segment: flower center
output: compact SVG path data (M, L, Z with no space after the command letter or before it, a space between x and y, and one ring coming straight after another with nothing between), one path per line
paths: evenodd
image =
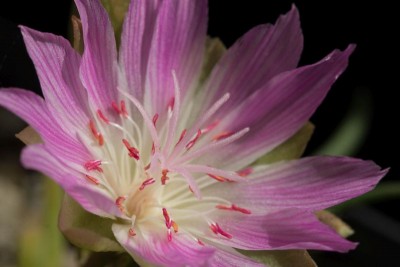
M129 236L135 236L137 230L156 226L165 228L169 241L172 237L172 233L177 232L179 223L193 229L194 224L187 221L202 219L213 233L230 238L230 234L224 231L219 225L208 218L207 214L215 210L229 210L249 214L248 210L234 205L223 199L216 197L202 196L201 190L218 182L230 182L243 180L243 173L223 170L207 165L198 163L208 155L237 140L247 133L249 129L245 128L237 132L226 131L220 120L212 119L221 106L230 98L228 93L212 105L195 123L188 123L189 118L182 115L191 113L191 104L181 107L181 94L175 75L175 95L168 104L165 113L160 116L156 114L150 116L140 102L132 96L122 91L121 92L125 99L117 103L113 102L108 113L97 110L96 115L89 123L89 138L82 137L92 154L94 158L84 164L85 176L88 181L103 190L113 198L121 213L121 218L131 222Z

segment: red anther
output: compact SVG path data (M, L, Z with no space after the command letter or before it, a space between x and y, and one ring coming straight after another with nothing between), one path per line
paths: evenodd
M202 246L206 246L205 245L200 239L197 239L197 243Z
M134 229L132 228L130 228L128 232L128 234L131 238L132 237L136 236L136 233Z
M181 134L177 143L175 144L178 145L180 143L185 136L187 131L185 128L181 133Z
M97 137L98 142L101 147L104 143L104 140L103 135L99 133Z
M126 107L125 102L126 101L122 100L120 102L121 109L120 107L121 111L121 114L126 117L127 115L128 117L128 113Z
M161 180L162 185L165 185L167 180L169 180L169 177L167 175L169 171L167 169L163 169L162 171L162 175Z
M215 128L219 123L219 121L216 121L210 124L210 125L203 129L202 128L202 133L204 134L209 132Z
M127 198L123 196L119 196L115 201L115 202L117 206L121 206L126 199Z
M105 116L100 109L96 111L98 112L97 113L100 119L104 121L105 123L109 124L110 121L109 121L107 117L105 117Z
M101 162L100 160L91 160L93 161L88 161L88 162L84 164L85 169L89 171L95 170L100 172L104 172L103 171L101 167L100 168Z
M152 121L154 126L156 126L156 123L159 117L159 114L157 113L153 116Z
M151 154L154 155L155 151L155 147L154 142L152 143Z
M139 151L135 148L131 146L128 140L124 139L122 139L122 141L129 152L128 155L133 158L137 160L139 160L140 156L139 158Z
M217 228L216 224L212 224L211 223L210 228L215 234L218 234L218 226Z
M228 137L232 135L233 134L232 132L228 132L224 131L226 132L222 132L219 134L215 135L212 139L215 141L217 141Z
M146 171L150 169L151 165L151 163L150 163L144 167L145 172Z
M178 228L178 224L174 221L172 219L171 224L171 225L174 231L174 233L177 233L179 229Z
M172 225L170 217L165 207L164 209L163 207L162 212L163 210L163 215L165 220L166 226L169 230L170 229Z
M236 172L238 175L243 177L247 176L253 172L253 168L249 167L247 168L246 168L242 170Z
M103 135L99 133L93 121L91 120L90 119L89 126L89 127L94 137L95 137L101 147L104 143L104 140Z
M123 114L122 113L120 109L117 104L113 101L111 104L113 109L119 114Z
M98 134L99 134L95 125L93 121L91 120L90 119L89 126L91 131L93 135L97 138Z
M188 150L194 146L196 142L199 138L202 133L203 132L199 129L197 132L196 136L186 145L186 147Z
M232 204L232 208L235 212L236 211L246 214L251 214L251 211L250 210L239 207L234 204Z
M229 180L223 177L211 174L207 174L208 176L220 182L225 182Z
M139 188L139 190L142 190L147 186L152 184L155 183L155 179L151 178L150 178L148 179L147 179L143 182Z
M189 189L193 194L194 192L191 186L189 186Z
M239 207L234 204L233 204L229 207L230 206L221 205L217 205L216 208L223 210L227 210L236 211L240 212L244 214L251 214L251 211L250 210Z
M96 185L99 185L100 184L99 180L91 176L87 175L85 175L86 179L90 182Z
M233 236L221 229L219 225L216 223L210 225L210 229L216 234L219 234L229 239L231 239Z
M172 97L167 106L167 109L171 108L169 109L173 110L174 109L175 99L176 98Z
M167 232L167 237L169 242L172 241L172 233L170 229L168 229Z
M118 197L115 201L115 203L121 212L123 213L124 211L123 202L127 199L125 198L127 197L122 196Z

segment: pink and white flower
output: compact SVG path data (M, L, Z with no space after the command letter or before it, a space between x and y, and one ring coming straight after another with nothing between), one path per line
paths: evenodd
M309 249L344 251L354 248L355 244L344 239L316 219L314 212L337 204L371 190L385 173L373 162L344 157L312 157L259 166L250 166L254 161L274 149L296 133L308 120L346 66L354 44L343 51L336 50L315 64L297 68L303 43L298 14L295 6L274 25L261 25L250 30L225 53L204 82L200 82L206 39L207 1L132 0L123 28L120 47L117 51L113 30L106 12L97 0L75 0L82 20L84 43L83 55L78 54L65 38L21 27L27 49L39 76L45 99L26 90L13 88L0 90L0 104L20 116L40 134L44 143L27 146L22 152L22 162L25 167L43 172L54 180L88 212L115 220L112 229L116 239L137 261L164 266L262 266L234 250Z

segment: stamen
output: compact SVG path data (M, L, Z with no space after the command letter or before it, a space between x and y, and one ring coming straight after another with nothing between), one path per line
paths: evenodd
M122 213L124 213L124 210L123 203L126 199L126 197L122 196L121 196L117 198L115 202L117 206Z
M196 136L186 145L186 149L188 150L194 146L196 142L199 138L202 133L203 132L199 129L197 132Z
M122 115L126 117L128 116L128 113L126 108L125 101L123 100L120 101L121 111Z
M244 136L245 134L249 132L250 129L247 127L229 136L215 142L208 143L194 151L191 152L179 158L178 158L176 163L182 163L192 159L197 158L207 153L209 153L213 150L219 149L224 146L228 145Z
M214 223L210 225L210 229L216 234L219 234L229 239L231 239L233 236L221 229L220 226L216 223Z
M148 179L147 179L143 182L139 188L139 190L142 190L147 186L152 184L155 183L155 179L151 178L150 178Z
M169 180L169 177L167 175L169 171L170 170L164 169L162 170L162 174L161 181L162 185L165 185L167 180Z
M131 238L132 237L136 236L136 233L134 229L132 228L130 228L128 232L128 234Z
M101 172L103 172L102 168L100 167L101 163L101 160L91 160L84 164L85 169L89 171L95 170Z
M167 108L168 109L173 110L174 109L175 101L175 97L172 97L168 103Z
M153 116L152 120L154 127L156 127L156 123L159 117L159 114L157 113Z
M122 113L120 109L117 104L113 101L111 104L113 109L117 112L115 113L121 114Z
M169 215L166 209L167 208L162 208L163 214L165 221L166 226L168 229L171 228L171 220Z
M209 132L215 128L219 123L218 119L217 121L214 122L208 126L206 128L202 129L202 133L204 134Z
M237 171L237 174L243 177L245 177L252 173L253 172L253 168L252 167L248 167L248 168L243 169L239 171Z
M123 91L118 88L118 89L121 93L122 94L133 103L138 110L140 114L141 114L153 140L155 149L160 147L160 142L159 137L157 131L147 113L144 108L138 100L131 95L130 95Z
M145 172L146 171L150 169L151 165L151 163L150 163L144 167Z
M207 174L208 176L220 182L225 182L229 180L223 177L211 174Z
M98 143L101 147L104 143L104 140L103 135L99 133L93 121L91 120L90 119L89 126L89 127L93 135L98 142Z
M87 175L85 175L86 179L90 182L96 185L99 185L100 184L99 180L91 176Z
M130 145L128 141L129 140L123 139L122 140L122 141L127 149L128 149L129 152L128 155L133 158L137 160L139 160L140 156L139 158L139 150L138 150Z
M168 229L167 232L167 237L169 242L172 241L172 234L171 229Z
M100 119L102 120L107 124L109 124L110 121L109 120L102 112L100 109L96 111L98 112L97 113Z
M200 239L197 239L197 243L202 246L206 246L205 245Z
M219 108L225 103L226 103L230 96L230 94L226 92L219 100L213 104L201 118L189 131L189 135L190 137L194 133L195 129L199 129L210 117L214 115ZM176 153L179 153L183 147L183 145L186 143L184 142L177 146L174 152L171 156L174 157L176 156Z
M217 205L216 208L223 210L227 210L236 211L240 212L244 214L251 214L251 211L250 210L239 207L234 204L233 204L229 207L230 206L221 205Z
M216 135L212 138L213 141L217 141L228 137L232 135L233 133L234 132L229 132L225 131L223 132L222 132Z
M184 129L181 134L178 141L175 146L179 144L185 136L187 131L188 130Z
M174 220L173 222L172 220L171 225L175 233L179 232L178 231L178 225Z

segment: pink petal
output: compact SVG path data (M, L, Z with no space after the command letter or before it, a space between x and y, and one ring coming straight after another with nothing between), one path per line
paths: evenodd
M245 208L255 211L265 212L265 210L291 208L299 208L311 211L321 210L343 202L372 190L381 178L386 174L387 170L382 170L374 162L344 157L328 157L320 156L306 158L264 166L257 169L256 167L255 173L246 178L248 182L226 184L228 185L216 184L206 189L205 194L210 195L217 195Z
M68 167L49 152L46 146L42 144L27 146L23 151L21 157L21 161L25 168L37 170L48 176L57 183L86 210L97 215L105 217L113 218L113 215L118 216L122 215L120 211L112 198L101 189L87 182L84 177L84 174L80 173L75 170Z
M84 42L84 52L82 58L82 64L80 69L82 82L87 90L94 109L111 109L111 105L113 101L118 101L117 96L117 71L118 67L117 62L117 53L113 28L106 12L98 0L75 0L81 19L82 23Z
M28 52L34 63L49 110L58 121L63 121L62 126L66 132L73 132L76 128L80 129L87 126L89 119L88 120L87 94L79 79L80 56L70 45L68 41L61 37L46 33L42 33L22 26L21 29Z
M150 233L139 233L135 236L131 237L128 233L130 226L118 224L113 224L112 229L117 240L132 256L138 262L144 261L157 266L204 266L205 261L211 257L214 253L215 249L209 246L202 246L198 244L196 240L180 233L174 234L172 240L168 242L166 232L162 234L155 231Z
M251 250L288 249L312 249L345 252L355 248L356 244L349 241L341 237L329 227L318 221L314 214L303 210L292 209L278 211L265 215L241 215L233 214L228 211L220 212L216 219L220 227L230 234L233 238L229 239L223 237L219 238L215 236L210 236L212 240L221 244L241 249Z
M119 56L119 59L122 66L127 84L126 90L132 93L135 98L142 100L148 60L150 49L152 39L160 1L158 0L132 0L124 22L121 38L121 44Z
M175 71L182 93L182 99L186 92L195 86L200 70L202 66L203 52L205 44L207 15L207 0L199 0L197 1L162 1L157 19L154 36L152 41L147 72L149 76L146 85L146 91L148 88L152 105L152 112L162 114L166 112L168 104L174 96L174 84L172 71Z
M280 74L275 77L263 87L256 91L229 114L225 115L221 126L225 132L235 132L246 127L250 127L250 132L241 139L225 149L214 155L220 159L224 159L224 166L228 166L240 168L248 165L286 140L299 130L309 119L324 98L331 86L347 66L349 57L356 46L351 45L343 52L336 50L319 62L315 64L303 67ZM211 156L210 161L215 160Z
M66 159L69 163L81 165L91 158L88 152L84 146L76 140L76 136L71 136L63 130L61 126L63 121L59 121L54 118L43 99L34 93L23 89L2 89L0 92L0 105L8 109L23 119L38 132L53 154Z
M205 87L206 96L205 105L207 107L228 92L231 94L230 100L225 104L219 112L225 112L240 104L244 99L256 90L263 86L272 78L281 72L293 69L297 66L303 46L303 38L300 26L298 10L293 6L289 13L280 17L277 21L275 25L266 24L257 26L248 32L235 43L226 53L218 63L214 69Z

